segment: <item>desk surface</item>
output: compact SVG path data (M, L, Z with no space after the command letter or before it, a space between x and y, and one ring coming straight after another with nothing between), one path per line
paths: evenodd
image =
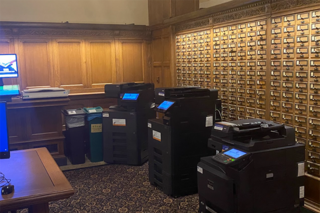
M11 182L14 186L14 192L8 195L0 195L0 211L12 210L49 202L52 201L68 198L75 193L69 182L59 168L46 148L37 148L39 149L34 149L15 151L11 152L11 156L10 159L0 159L0 171L4 174L7 179L11 179Z

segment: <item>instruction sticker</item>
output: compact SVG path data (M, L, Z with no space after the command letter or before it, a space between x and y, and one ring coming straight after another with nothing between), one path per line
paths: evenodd
M300 188L299 192L300 190L299 194L299 198L304 198L305 194L305 187L304 186L300 186Z
M87 111L89 111L89 113L95 113L96 111L96 109L91 109Z
M304 176L305 163L303 162L299 163L298 164L298 177L303 176Z
M76 114L76 111L72 110L74 111L68 111L69 116L70 115L72 115Z
M153 130L152 135L153 135L153 139L158 140L156 141L161 141L161 133L157 131Z
M148 123L148 128L152 128L152 124L150 123Z
M211 115L212 116L207 116L206 119L206 123L205 127L212 127L213 125L213 116Z
M103 117L109 117L109 113L103 113Z
M113 122L113 126L126 126L126 119L113 119L112 122Z
M91 124L91 133L101 133L102 131L102 124Z
M202 174L203 174L203 168L202 168L198 166L197 167L197 171Z

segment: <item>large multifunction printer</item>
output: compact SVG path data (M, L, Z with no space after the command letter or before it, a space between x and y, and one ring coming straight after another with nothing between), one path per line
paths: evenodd
M215 103L218 94L218 90L214 90L186 87L188 88L161 88L155 89L155 100L158 118L149 120L148 126L149 148L149 179L152 185L156 186L166 194L175 197L195 193L197 192L197 165L201 157L210 155L211 150L207 148L207 141L210 135L211 129L214 123L215 115Z
M109 107L109 110L103 111L103 132L104 154L104 161L108 163L135 165L141 165L148 160L148 131L147 127L148 119L155 118L154 103L154 85L150 83L123 83L119 84L109 84L105 85L105 95L109 98L118 98L118 105Z
M304 162L305 156L303 144L297 144L295 141L295 135L294 128L264 120L256 119L250 119L227 122L216 122L212 131L211 137L207 145L218 153L216 155L202 158L197 168L198 174L199 212L205 213L210 213L214 212L221 213L288 213L298 212L304 201Z

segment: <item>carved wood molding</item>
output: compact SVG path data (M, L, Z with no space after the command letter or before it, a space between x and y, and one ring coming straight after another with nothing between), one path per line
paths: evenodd
M134 37L135 38L146 38L150 37L151 39L151 31L147 30L139 31L135 30L86 30L64 29L51 29L31 28L9 28L5 29L0 30L0 36L6 36L4 37L13 36L43 36L56 37L54 36L61 37L111 37L130 38Z
M209 18L205 18L205 19L198 20L191 22L186 23L176 26L175 31L176 29L176 32L182 31L195 28L202 27L210 26L212 23L212 19L210 16Z

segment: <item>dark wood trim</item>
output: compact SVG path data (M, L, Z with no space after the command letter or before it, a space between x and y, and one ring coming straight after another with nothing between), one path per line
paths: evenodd
M16 28L40 28L61 29L76 29L97 30L128 30L133 31L137 30L141 31L146 30L149 28L145 25L126 25L106 24L94 24L74 23L61 23L41 22L10 22L2 21L1 20L0 25L1 28L5 27Z

